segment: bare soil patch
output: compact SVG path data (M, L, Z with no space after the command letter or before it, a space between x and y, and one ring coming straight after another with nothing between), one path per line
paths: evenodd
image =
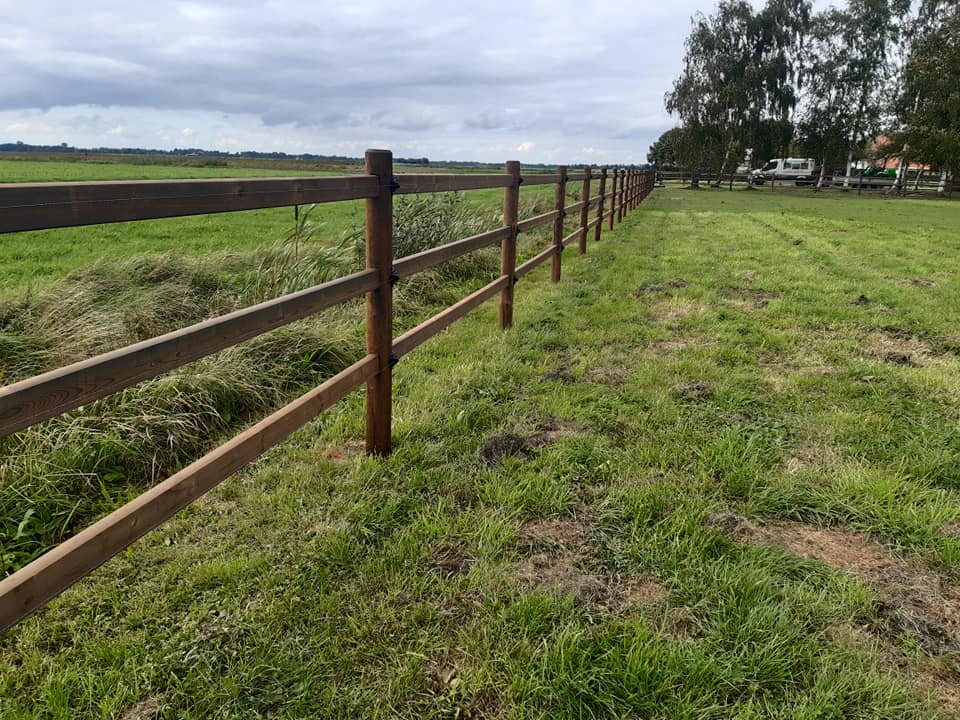
M930 654L960 653L960 591L944 576L913 558L903 558L864 535L840 528L827 528L799 523L757 525L733 513L712 516L709 522L727 536L742 542L757 542L777 545L800 557L817 560L837 569L857 576L872 586L883 600L881 609L887 632L908 634Z
M511 431L496 434L487 439L480 449L480 457L489 467L501 465L508 456L526 460L533 458L539 450L566 437L580 433L584 430L579 424L555 418L549 418L539 424L534 432L522 434Z
M938 287L938 283L934 280L921 278L911 278L902 282L906 284L917 287L932 288Z
M676 289L681 289L689 286L689 282L681 278L671 278L658 283L649 284L638 288L635 292L635 297L641 297L649 294L663 292Z
M563 546L574 547L582 542L584 535L584 528L582 523L572 518L550 518L528 522L523 525L518 534L518 541L533 547L555 544Z
M151 720L159 714L161 707L159 700L155 698L150 698L141 702L121 715L119 720Z
M623 384L630 374L626 368L612 367L600 367L598 368L592 368L585 373L584 378L587 381L611 386L615 387Z
M480 450L481 459L489 466L501 465L507 457L516 457L522 459L528 459L533 457L535 448L530 443L528 438L513 432L505 432L490 437L485 441Z
M908 329L895 326L884 326L867 333L864 337L864 344L873 351L875 355L884 361L894 364L912 367L920 367L920 359L930 354L930 346L920 335Z
M761 309L767 306L770 300L780 297L780 293L760 288L726 287L723 292L727 295L738 299L742 301L749 307L755 309Z
M704 400L710 398L712 394L711 388L704 382L700 381L689 384L675 387L670 391L680 399L689 401Z

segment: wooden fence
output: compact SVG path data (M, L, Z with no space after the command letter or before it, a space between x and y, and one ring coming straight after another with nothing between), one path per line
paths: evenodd
M560 280L563 248L576 241L580 254L586 252L589 236L599 242L604 224L609 230L648 195L654 184L654 174L633 169L606 168L569 173L561 165L554 174L522 174L519 162L509 161L503 174L393 174L392 152L372 149L365 156L365 173L357 176L277 179L46 183L0 185L0 233L362 199L366 202L365 270L227 314L0 388L0 436L11 434L251 338L366 294L366 353L363 358L56 547L0 582L0 630L10 627L181 510L358 387L366 383L366 449L370 454L386 455L391 449L392 367L403 356L488 299L499 295L499 327L512 327L516 283L548 258L554 283ZM473 190L503 187L503 227L399 259L393 259L393 195ZM393 338L393 284L438 264L498 242L502 251L499 277L401 336ZM527 219L518 218L520 188L537 185L555 185L554 210ZM517 266L517 234L552 222L552 244L525 262ZM579 201L566 206L568 184L579 183ZM577 230L564 236L565 218L578 212ZM597 195L592 195L592 182L599 181Z
M945 180L930 175L918 177L914 174L898 183L897 179L885 176L861 176L827 175L824 179L823 187L858 192L883 192L887 194L952 196L957 186L956 180ZM799 183L793 177L778 177L773 175L761 182L752 182L748 174L724 174L720 177L715 173L703 173L698 176L699 183L705 187L711 185L732 188L734 184L742 186L752 185L758 189L765 187L771 189L786 186L798 186L814 189L819 178L806 179ZM692 177L690 172L674 171L657 171L656 176L656 184L663 185L667 183L689 185Z

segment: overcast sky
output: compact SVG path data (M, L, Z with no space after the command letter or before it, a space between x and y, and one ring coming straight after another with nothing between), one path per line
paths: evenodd
M663 96L678 71L692 13L712 10L714 0L523 1L485 0L481 2L345 0L335 2L220 0L189 2L94 0L74 3L46 0L0 0L0 141L86 146L197 147L229 151L252 150L360 156L367 147L388 147L398 156L426 156L434 159L590 163L644 161L649 144L672 123L663 108Z

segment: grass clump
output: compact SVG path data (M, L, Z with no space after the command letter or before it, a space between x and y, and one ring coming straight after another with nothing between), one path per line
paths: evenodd
M356 302L258 337L0 441L0 573L9 573L208 450L241 426L294 398L357 359L362 345L361 310ZM74 271L63 280L6 301L0 309L0 377L6 384L122 346L145 340L242 307L343 276L363 267L356 253L357 230L346 229L332 242L323 240L324 223L314 220L315 206L300 213L293 231L265 251L194 260L174 255L146 256L118 262L103 261ZM465 205L460 194L403 198L397 204L397 253L410 254L490 228L490 213ZM488 249L445 264L413 283L405 283L397 299L406 317L415 318L449 300L456 288L487 276L497 268L496 251Z

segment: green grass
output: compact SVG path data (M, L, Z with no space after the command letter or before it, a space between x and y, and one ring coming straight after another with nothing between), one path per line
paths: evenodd
M895 623L890 584L795 554L793 549L729 530L725 517L771 529L789 520L839 536L852 529L901 562L955 587L960 567L960 442L960 320L956 205L792 193L669 190L659 191L583 259L568 250L559 286L541 268L518 286L515 329L500 334L490 303L403 360L395 369L395 453L385 461L361 456L362 396L357 393L0 639L0 716L14 718L132 717L931 718L956 715L957 660L948 646L956 628ZM397 292L418 309L399 318L405 327L446 297L401 284Z

